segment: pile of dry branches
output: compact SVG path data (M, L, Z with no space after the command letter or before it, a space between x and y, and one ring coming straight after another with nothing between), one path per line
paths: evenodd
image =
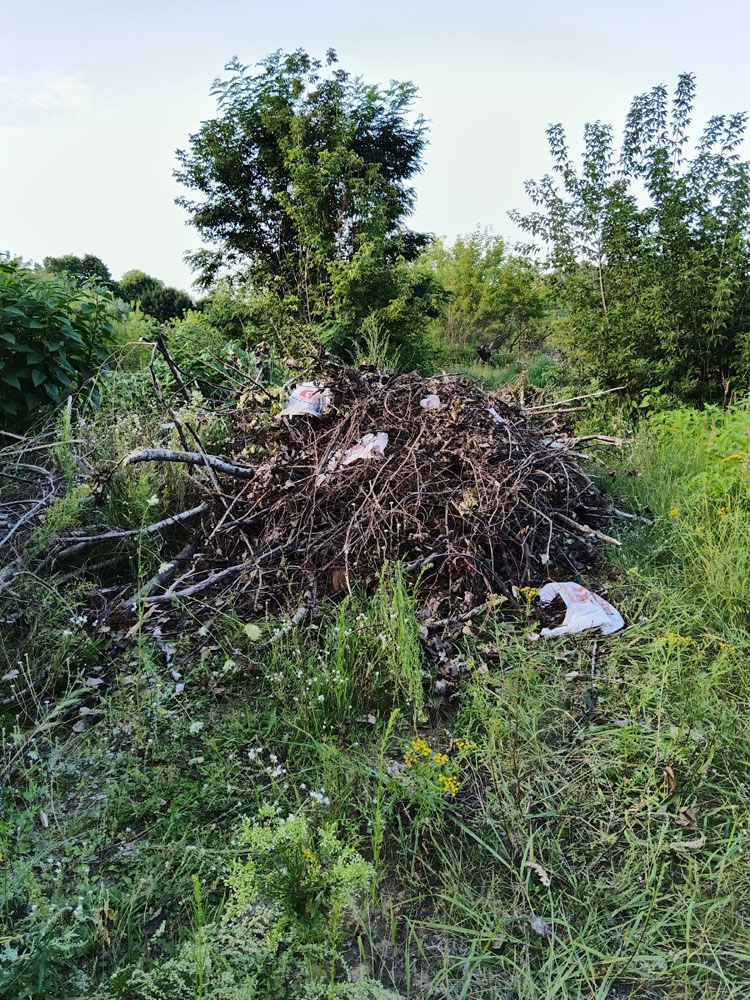
M199 495L189 508L142 528L63 533L50 541L35 572L55 570L69 577L109 567L98 593L109 612L152 606L174 613L190 601L214 603L222 593L245 611L276 613L289 605L309 608L327 596L374 584L386 562L403 561L414 578L421 574L420 595L434 618L477 607L493 592L512 600L512 587L578 575L593 565L596 540L616 542L604 532L612 513L603 495L578 464L572 444L549 440L534 430L521 411L489 395L465 378L450 375L430 379L329 365L318 374L317 383L328 392L329 404L325 414L270 417L271 398L252 390L232 414L233 445L227 458L211 454L191 428L179 428L181 441L195 440L196 451L143 448L126 455L111 475L124 475L133 464L175 462L191 467ZM160 570L147 582L132 580L132 561L122 558L145 533L160 546ZM388 435L382 455L348 462L350 450L369 434ZM262 460L248 463L248 453L262 454Z
M203 504L175 516L191 523L186 545L159 577L126 598L126 602L169 603L228 586L257 606L270 599L285 604L291 593L307 592L313 599L375 582L385 562L404 560L412 573L423 571L422 591L452 606L458 599L471 606L494 592L510 596L512 588L557 575L576 575L591 564L594 540L612 540L599 529L610 515L604 498L564 445L540 438L522 415L458 376L424 380L415 374L396 376L375 371L334 368L318 379L330 394L331 405L321 420L309 415L279 418L272 429L258 419L257 404L237 411L234 421L234 453L239 454L253 440L264 446L269 458L254 468L211 456L202 448L194 453L143 450L126 457L125 465L140 461L180 461L205 467L214 488ZM383 456L344 464L342 459L366 434L388 434ZM431 395L439 405L429 409L421 404Z

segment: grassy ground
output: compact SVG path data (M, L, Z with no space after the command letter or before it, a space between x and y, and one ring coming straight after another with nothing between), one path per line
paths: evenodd
M750 414L739 408L726 414L680 411L642 428L634 449L611 469L599 462L593 470L630 504L653 512L653 528L622 522L622 541L596 582L628 619L627 629L609 638L539 639L533 617L511 626L489 612L458 635L450 657L465 673L459 697L445 700L422 653L412 592L396 567L386 571L377 595L357 597L308 624L275 636L277 623L243 621L227 606L168 642L136 618L129 643L115 643L94 619L81 620L86 594L46 581L25 582L35 603L31 634L20 651L9 629L0 640L3 679L1 695L45 669L45 681L22 711L6 707L2 725L0 996L234 1000L255 997L561 998L744 997L750 992L748 750L750 743L750 510L747 485ZM119 500L121 521L156 518L163 491L185 488L140 477ZM47 525L85 521L88 498L76 485ZM105 449L121 450L134 428L110 421ZM156 558L144 545L137 560L145 577Z

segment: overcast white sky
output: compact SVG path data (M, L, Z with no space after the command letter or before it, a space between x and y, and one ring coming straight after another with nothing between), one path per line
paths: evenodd
M417 186L419 201L412 225L451 239L482 224L513 236L507 210L526 206L522 182L548 169L544 131L550 122L561 121L577 137L585 121L600 119L620 125L632 96L662 82L672 87L681 70L698 74L698 123L711 114L750 108L750 6L739 1L633 0L616 4L593 0L513 2L418 0L368 2L221 0L109 0L41 0L26 4L0 0L0 248L38 261L45 255L96 253L117 276L135 266L188 290L193 276L182 262L183 251L197 245L197 236L173 202L179 188L171 177L175 151L214 109L209 86L233 54L250 64L273 50L302 47L319 56L330 46L337 49L342 67L374 81L412 79L421 90L420 110L431 122L431 142Z

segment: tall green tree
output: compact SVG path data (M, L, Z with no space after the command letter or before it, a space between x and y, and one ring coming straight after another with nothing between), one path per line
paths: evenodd
M403 262L415 259L429 238L406 228L405 221L413 209L415 196L411 180L421 167L426 138L426 123L412 112L416 94L414 84L392 82L387 88L369 84L338 67L335 53L329 49L324 62L300 50L290 54L276 52L252 69L233 59L226 68L227 75L213 84L220 116L204 123L185 150L178 151L179 169L174 173L192 194L177 199L208 246L188 256L206 287L223 271L239 272L259 288L270 290L306 323L330 323L333 338L339 340L371 310L384 310L393 302L394 284L405 290L396 273ZM365 274L372 290L366 312L355 300L349 274Z
M115 293L126 302L137 302L144 313L162 322L180 318L195 304L188 294L174 287L166 286L164 282L139 270L130 270L124 274L115 287Z
M525 186L536 208L527 215L514 214L521 226L544 243L565 311L569 345L586 369L611 385L625 383L636 392L655 388L679 398L696 402L721 398L729 388L743 386L750 364L750 165L738 157L748 120L745 113L711 117L691 148L690 131L696 85L692 74L681 75L671 102L665 87L659 86L633 100L618 149L611 126L598 123L586 125L581 168L572 162L563 126L554 124L547 131L554 173Z
M451 247L438 240L424 253L422 259L449 294L437 325L439 338L450 346L468 345L492 349L508 348L539 333L541 321L547 310L546 290L541 270L535 262L516 254L508 254L502 238L488 231L478 230L468 236L457 238Z
M58 274L65 273L73 277L81 284L90 279L94 279L102 283L111 282L111 274L109 269L100 258L91 254L87 254L81 257L71 254L67 254L58 257L48 256L43 259L43 269L52 274Z

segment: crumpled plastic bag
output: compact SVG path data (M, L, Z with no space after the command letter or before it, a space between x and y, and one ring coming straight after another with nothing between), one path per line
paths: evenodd
M347 466L358 460L377 459L382 459L389 440L387 432L366 433L357 444L342 452L336 452L328 463L326 471L317 477L316 484L320 485L328 480L338 466Z
M438 409L442 407L442 404L439 396L432 392L420 400L420 407L427 409Z
M385 432L369 433L363 436L356 445L346 450L341 459L341 465L348 465L359 459L384 458L384 452L388 442L388 434Z
M329 407L331 398L330 390L320 387L314 382L305 382L296 386L290 396L286 407L280 412L278 416L288 416L308 414L321 418Z
M581 632L591 628L599 628L601 634L606 635L616 632L624 626L624 620L617 610L597 594L575 582L550 582L541 588L538 596L541 604L549 604L557 595L561 596L566 605L566 613L562 624L553 629L541 628L542 636L557 636Z

